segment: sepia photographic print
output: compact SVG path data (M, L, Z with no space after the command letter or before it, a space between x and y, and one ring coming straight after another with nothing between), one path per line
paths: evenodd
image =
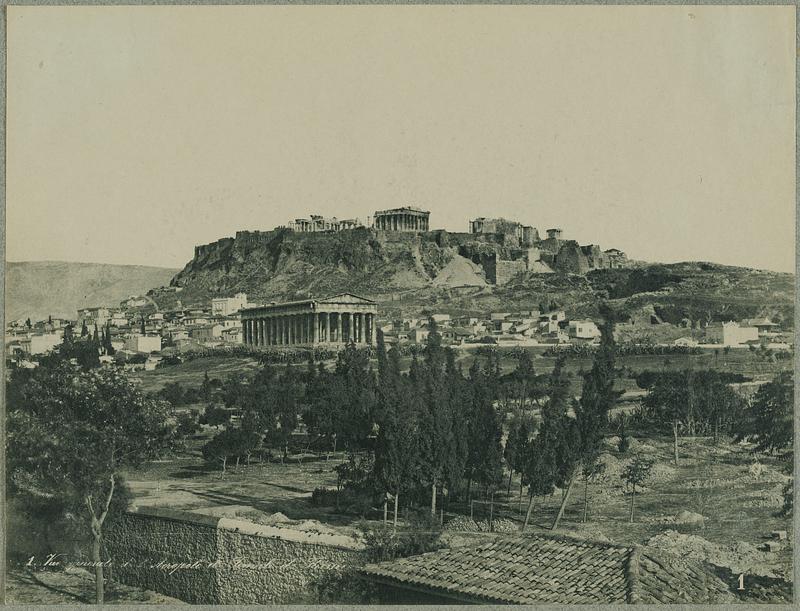
M5 463L3 592L6 604L296 604L757 605L793 603L796 51L795 6L416 5L6 6L4 401Z

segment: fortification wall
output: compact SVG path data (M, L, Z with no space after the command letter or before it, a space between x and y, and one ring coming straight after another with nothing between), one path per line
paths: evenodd
M222 250L230 246L234 243L234 238L226 237L227 238L222 238L214 242L208 244L195 246L195 250L194 259L196 260L211 255L211 254Z
M495 263L495 272L494 283L497 285L502 285L506 284L516 275L527 270L528 266L526 259L518 259L516 260L497 260Z
M122 583L157 591L190 603L201 604L284 604L309 601L309 593L320 580L363 565L365 561L363 546L348 536L305 532L236 520L156 508L144 508L123 515L106 533L106 545L114 566L114 578Z

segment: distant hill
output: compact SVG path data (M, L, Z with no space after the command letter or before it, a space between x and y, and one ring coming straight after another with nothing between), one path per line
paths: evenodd
M157 267L50 261L37 262L6 262L6 295L5 312L8 320L29 316L33 319L45 319L48 315L75 318L77 309L89 306L116 306L123 299L131 295L142 295L152 288L167 285L178 270Z

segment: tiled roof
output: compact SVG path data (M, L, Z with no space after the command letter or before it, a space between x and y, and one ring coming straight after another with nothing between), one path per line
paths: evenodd
M534 535L514 538L500 538L485 544L447 549L382 563L367 565L363 570L368 577L385 584L425 591L467 602L528 604L537 603L587 604L592 603L703 603L730 600L732 595L721 580L698 565L683 562L676 568L675 561L645 547L619 545L552 535Z

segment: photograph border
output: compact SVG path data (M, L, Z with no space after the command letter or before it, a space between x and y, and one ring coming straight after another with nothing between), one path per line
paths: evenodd
M371 1L345 0L339 1L307 0L300 2L273 0L236 1L174 0L91 0L85 1L12 0L5 1L0 21L3 43L0 53L3 88L0 117L0 151L2 167L0 198L0 236L3 270L0 274L0 286L5 300L7 287L5 281L6 247L6 144L7 64L8 50L7 46L8 6L48 7L191 6L379 6L397 5L418 6L476 5L497 6L525 5L544 6L739 6L795 6L795 36L797 52L795 56L795 169L800 153L800 143L797 139L800 91L798 75L800 66L800 32L797 3L760 0L703 0L692 2L669 0L654 2L583 0L552 2L533 0L503 0L488 2L478 0L410 1ZM2 511L2 531L0 535L3 547L0 557L0 605L5 602L6 570L5 546L7 539L5 452L0 455L0 472L3 480L0 489L0 507ZM797 307L798 297L797 273L800 268L800 250L797 239L800 228L800 200L798 196L796 171L795 181L795 331L800 327L800 311ZM726 608L722 605L691 604L679 605L599 604L581 606L587 609L630 609L638 607L653 609L664 607L687 609ZM800 513L796 509L793 513L794 539L794 553L793 574L795 605L798 601L798 564L800 557L797 542ZM5 448L6 427L5 382L0 387L0 437ZM737 603L735 609L790 609L793 605ZM124 605L118 608L154 609L184 609L182 605ZM794 367L795 375L795 397L800 389L800 355L795 347ZM291 605L295 609L327 607L345 609L348 605ZM800 433L800 411L795 405L794 422L795 440ZM49 608L48 605L7 605L12 609L28 609ZM563 609L568 605L534 605L536 609ZM265 606L239 605L225 605L232 609L261 608ZM800 471L800 457L795 451L794 460L795 475ZM6 371L5 358L0 363L0 373L5 380ZM5 308L0 313L0 324L5 328ZM406 608L406 605L387 605L380 608ZM487 608L506 608L500 605L480 605ZM412 608L434 607L426 605L408 605ZM794 478L795 496L798 489L797 477ZM210 608L214 605L196 605L200 608Z

